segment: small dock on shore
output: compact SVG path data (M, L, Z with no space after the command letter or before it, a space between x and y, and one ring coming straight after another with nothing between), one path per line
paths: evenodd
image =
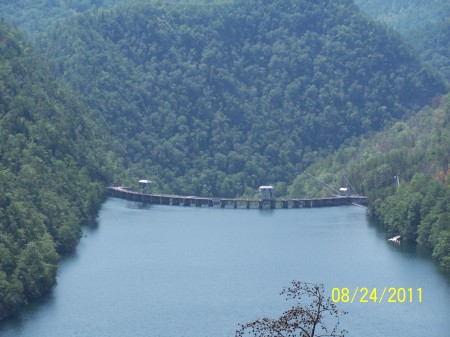
M339 196L335 196L324 198L300 199L256 199L234 198L219 198L209 197L187 196L163 194L157 194L140 192L124 187L108 187L108 194L113 197L153 204L177 206L194 206L198 207L207 206L205 207L260 209L267 208L274 209L279 208L283 209L294 208L306 208L325 207L351 205L357 205L362 206L367 205L367 197L357 195Z

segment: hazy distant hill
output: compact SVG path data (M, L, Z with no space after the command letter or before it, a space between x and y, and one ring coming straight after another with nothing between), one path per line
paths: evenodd
M148 0L5 0L0 2L0 18L6 20L8 24L16 25L30 34L34 35L46 31L52 25L59 20L63 20L73 15L90 11L94 11L104 8L109 8L118 4L128 4L132 2L148 2ZM221 3L233 2L235 0L164 0L170 3L185 3L200 4Z
M419 52L424 60L425 60L435 67L450 82L450 2L447 0L433 0L435 1L423 0L354 0L358 5L375 19L386 24L388 26L401 33Z
M124 0L39 0L19 0L17 1L2 1L0 4L0 16L10 24L16 25L29 33L33 34L42 32L57 21L71 16L78 13L81 13L99 8L106 8L118 3L127 2Z
M158 181L162 190L173 192L224 195L229 196L251 191L262 183L288 182L319 154L328 152L352 137L377 129L423 105L443 89L442 83L427 71L401 40L366 19L350 1L277 0L273 1L253 0L205 6L174 5L161 2L122 6L75 16L65 22L61 22L41 38L42 49L57 74L76 91L87 104L107 119L106 127L123 142L123 152L134 176L144 176ZM278 186L283 191L285 183Z

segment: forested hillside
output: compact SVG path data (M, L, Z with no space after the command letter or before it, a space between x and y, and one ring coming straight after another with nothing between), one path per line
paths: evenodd
M435 1L423 0L354 0L358 5L375 19L383 23L402 34L410 44L414 46L424 60L433 66L450 82L450 2L447 0L433 0Z
M12 313L21 305L46 293L55 282L58 254L72 250L79 240L79 224L94 219L101 202L105 184L113 181L134 182L140 177L155 180L157 190L173 193L224 196L250 195L262 184L273 183L279 196L288 193L287 187L298 175L319 158L338 151L312 168L323 180L338 179L335 172L343 172L361 193L368 193L372 200L371 211L389 225L388 230L430 247L444 267L448 268L448 143L448 101L437 98L446 90L442 80L422 64L412 49L395 34L372 22L349 0L299 0L173 1L130 1L100 0L70 1L43 0L0 3L1 16L34 34L23 37L17 30L0 23L0 247L0 318ZM300 175L289 190L292 195L307 195L317 188ZM352 139L381 129L392 124L394 128L370 140L371 145L356 146ZM432 103L434 107L412 117L421 107ZM393 175L400 176L400 187L395 188ZM23 40L33 41L33 48Z
M278 192L319 155L331 151L352 137L377 129L423 105L443 89L442 83L427 71L400 39L367 20L350 1L277 0L273 1L253 0L206 6L187 6L153 2L122 6L74 16L67 22L59 23L41 38L41 47L56 73L92 108L107 119L106 128L124 144L122 150L133 178L146 177L159 183L159 189L168 192L231 196L251 192L262 183L278 183Z
M404 122L397 122L391 127L364 140L359 140L340 149L334 154L313 164L309 171L328 184L337 188L341 186L350 188L354 192L368 195L370 200L369 212L381 221L390 235L401 235L404 241L416 242L420 245L430 248L444 270L450 272L450 106L450 94L436 101L434 108L427 107ZM305 174L300 174L290 188L291 197L328 195L330 191Z
M104 185L110 178L104 161L110 155L99 145L106 142L105 134L95 127L85 109L68 93L48 77L48 69L38 61L36 56L22 40L22 36L17 31L0 24L0 233L0 320L13 313L17 308L49 291L56 281L58 254L73 250L79 240L81 223L91 221L95 218L103 195Z

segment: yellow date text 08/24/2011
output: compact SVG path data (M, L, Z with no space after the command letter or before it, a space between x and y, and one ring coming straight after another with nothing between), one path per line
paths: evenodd
M412 302L421 303L422 301L422 288L401 288L391 287L377 288L357 287L352 290L348 288L333 288L331 294L331 300L335 303L356 303L354 302L363 303L380 303L384 302L389 303L414 303Z

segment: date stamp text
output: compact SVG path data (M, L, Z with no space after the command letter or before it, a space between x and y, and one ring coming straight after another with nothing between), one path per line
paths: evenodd
M331 292L331 300L335 303L384 303L382 302L391 303L421 303L423 299L422 292L422 288L413 288L391 287L377 288L357 287L353 289L342 287L344 288L333 288Z

